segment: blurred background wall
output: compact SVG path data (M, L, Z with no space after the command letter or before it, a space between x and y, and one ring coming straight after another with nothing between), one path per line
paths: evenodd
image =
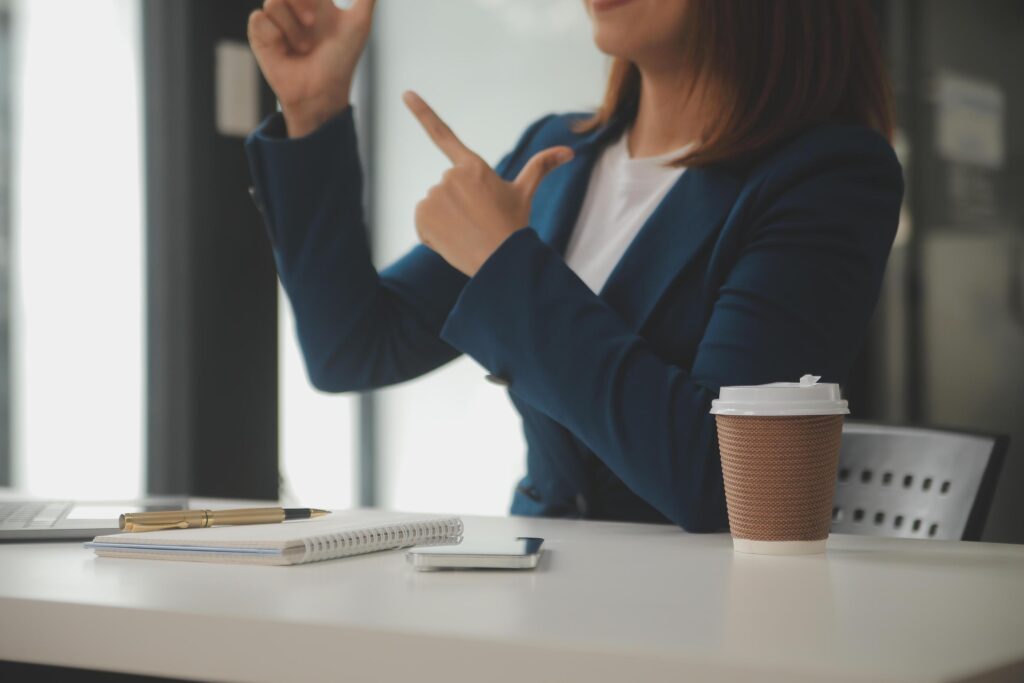
M484 370L465 358L407 385L360 396L328 396L310 389L295 343L292 319L276 281L259 213L248 200L243 134L274 107L244 44L245 16L259 3L240 0L0 0L0 481L46 496L130 496L147 491L266 497L323 506L374 504L397 508L503 514L524 464L519 422L503 391L483 380ZM875 0L884 46L896 89L899 126L896 146L905 168L908 189L900 231L872 332L846 391L856 418L1000 432L1013 436L985 538L1024 543L1024 135L1024 4L1014 0ZM447 166L398 99L403 89L417 89L483 157L495 163L529 123L545 113L593 109L601 96L607 61L593 46L580 0L382 0L354 94L375 259L383 267L415 243L412 207Z

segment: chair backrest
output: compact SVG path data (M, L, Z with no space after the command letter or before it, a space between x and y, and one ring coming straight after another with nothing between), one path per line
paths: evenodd
M936 429L850 422L844 425L833 513L832 532L864 535L951 540L979 540L989 508L1008 443L1008 437Z

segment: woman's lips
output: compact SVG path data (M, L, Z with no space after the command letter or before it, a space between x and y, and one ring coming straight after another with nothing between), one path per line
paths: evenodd
M591 0L591 6L594 12L598 12L616 8L634 1L632 0Z

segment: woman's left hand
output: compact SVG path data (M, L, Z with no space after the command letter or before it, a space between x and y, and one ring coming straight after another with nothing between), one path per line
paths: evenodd
M434 142L453 164L443 175L440 183L432 187L415 208L415 224L420 240L458 270L471 277L511 234L528 225L533 196L541 181L550 171L573 158L572 149L563 146L548 148L535 154L512 182L505 181L481 158L465 146L427 104L415 93L407 91L402 98Z

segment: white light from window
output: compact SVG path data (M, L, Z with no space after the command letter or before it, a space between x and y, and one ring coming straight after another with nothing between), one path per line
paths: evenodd
M356 434L354 423L357 397L353 395L332 395L319 392L310 385L297 341L291 308L279 284L279 423L280 469L283 480L282 500L283 504L333 509L345 509L353 505L355 481L354 456Z
M23 0L13 5L16 42L13 105L15 161L14 172L12 370L12 418L15 484L31 494L87 498L133 497L142 491L145 429L143 265L144 261L139 6L135 0Z

